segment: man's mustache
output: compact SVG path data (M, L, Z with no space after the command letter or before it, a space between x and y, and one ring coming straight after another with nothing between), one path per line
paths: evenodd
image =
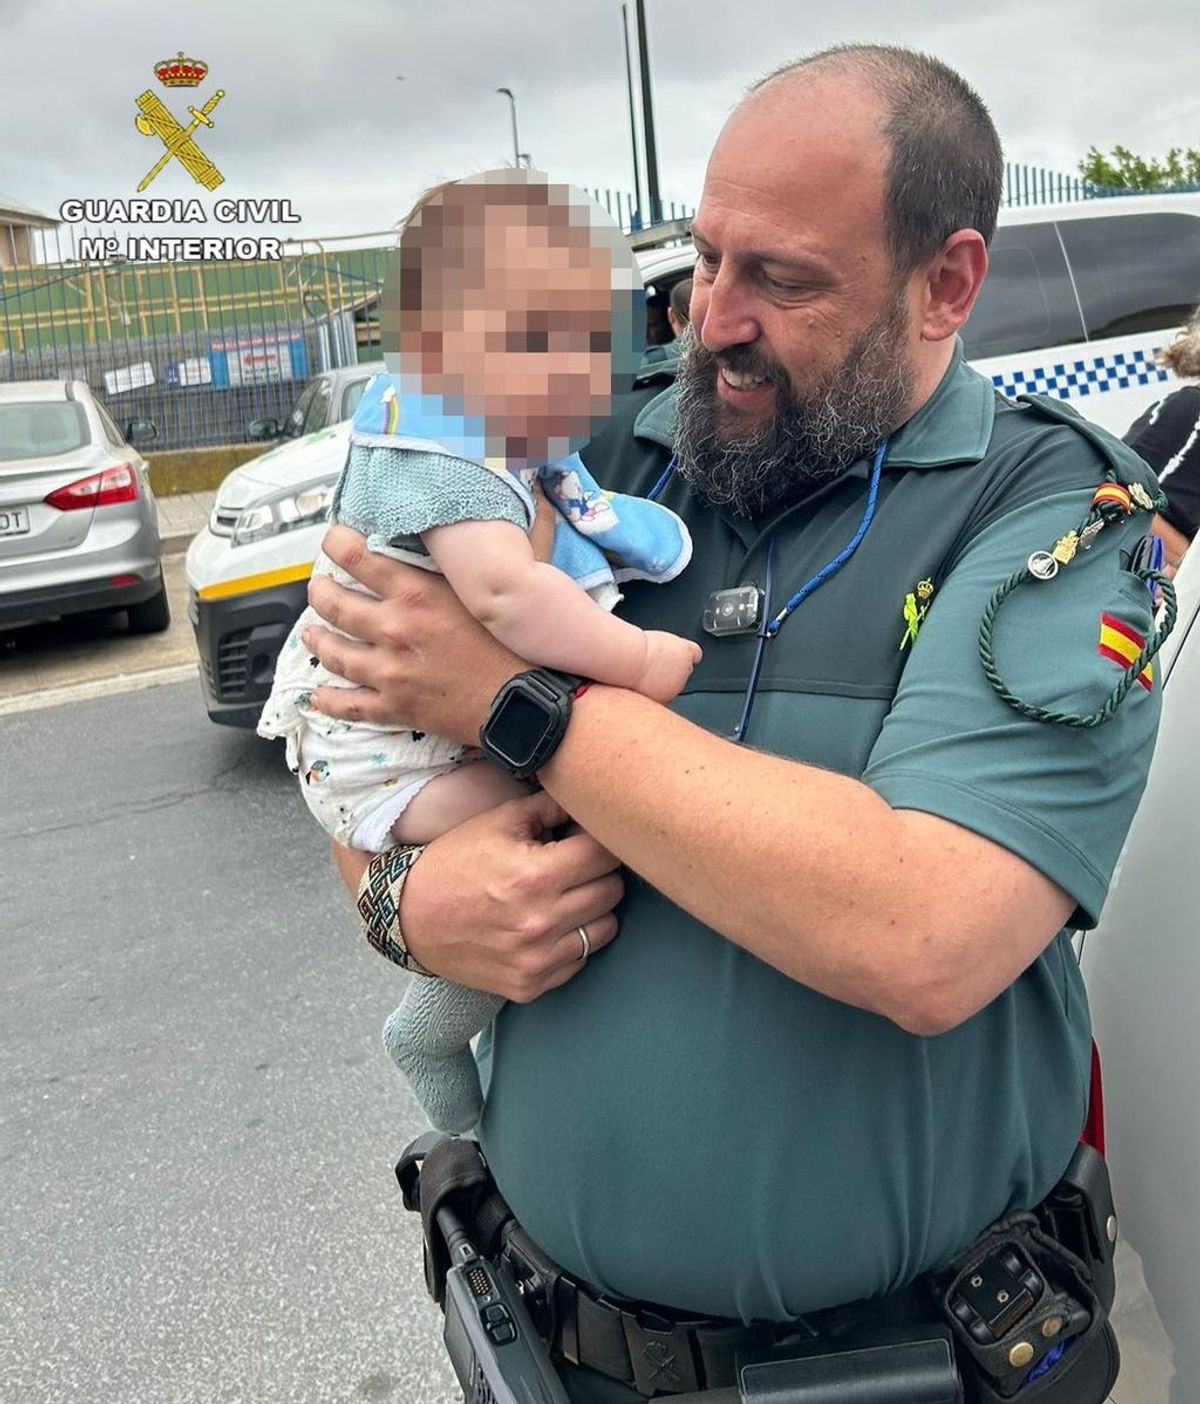
M719 353L709 352L694 335L686 351L698 369L715 377L718 368L738 374L746 374L786 387L790 384L788 374L779 363L765 356L753 346L741 345L730 346Z

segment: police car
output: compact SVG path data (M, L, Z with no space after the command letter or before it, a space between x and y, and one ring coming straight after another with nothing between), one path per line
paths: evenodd
M1153 359L1200 300L1200 195L1134 197L1003 211L991 249L989 274L962 337L968 358L1007 395L1034 392L1062 397L1117 436L1166 391L1171 377ZM201 660L202 687L208 714L216 722L253 727L269 691L277 652L305 601L306 582L323 535L325 512L346 452L348 425L340 424L304 436L233 471L220 486L209 527L194 539L186 559L193 621ZM651 302L662 302L675 282L691 273L696 251L686 242L637 255Z

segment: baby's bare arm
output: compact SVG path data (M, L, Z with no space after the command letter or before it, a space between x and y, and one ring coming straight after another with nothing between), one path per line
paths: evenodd
M629 688L637 688L648 662L647 634L604 610L574 581L558 568L536 560L527 534L514 524L502 521L471 521L435 528L421 535L426 547L466 608L506 647L534 663Z

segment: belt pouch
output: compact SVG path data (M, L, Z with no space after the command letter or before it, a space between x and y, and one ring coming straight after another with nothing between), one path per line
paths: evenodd
M742 1362L739 1367L739 1385L742 1404L962 1404L963 1396L949 1331L938 1323L922 1327L909 1327L904 1333L892 1331L819 1340L775 1352L771 1359Z
M1055 1188L1035 1211L1043 1227L1055 1241L1070 1250L1090 1268L1094 1277L1093 1286L1106 1311L1111 1312L1115 1294L1115 1250L1117 1226L1113 1196L1106 1160L1092 1147L1082 1142L1077 1146L1067 1170Z
M1119 1369L1119 1352L1092 1269L1080 1258L1044 1233L1032 1213L1018 1213L994 1224L937 1278L938 1296L955 1338L967 1404L1005 1404L1016 1397L1020 1404L1105 1404ZM982 1328L982 1316L995 1310L991 1332ZM1015 1318L1010 1326L1004 1320L1006 1312Z

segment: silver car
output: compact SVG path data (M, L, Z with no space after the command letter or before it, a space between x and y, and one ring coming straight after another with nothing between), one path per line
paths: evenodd
M40 621L65 615L97 611L126 611L131 633L153 633L168 628L170 613L160 560L156 505L149 484L147 463L130 443L145 443L158 432L150 421L134 420L123 435L83 381L58 380L0 384L0 626Z

